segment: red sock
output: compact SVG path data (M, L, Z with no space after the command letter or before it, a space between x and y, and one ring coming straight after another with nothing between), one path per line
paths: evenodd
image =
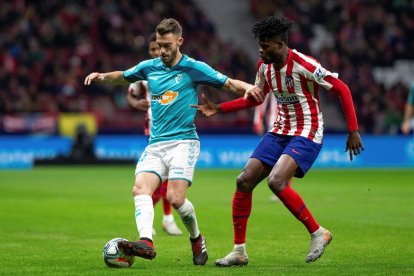
M234 232L234 244L240 244L245 243L247 223L251 212L252 206L252 193L245 193L236 191L233 198L232 205L232 217Z
M152 195L153 206L155 207L155 206L161 198L161 196L158 190L159 189L155 190L153 194Z
M300 221L304 224L310 234L314 232L319 228L319 225L314 218L302 199L299 194L288 185L286 188L277 194L279 198L293 215Z
M163 205L164 215L170 215L172 212L172 207L170 203L166 198L162 198L163 202Z

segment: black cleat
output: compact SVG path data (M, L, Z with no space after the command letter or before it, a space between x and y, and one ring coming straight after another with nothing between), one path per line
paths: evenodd
M148 240L140 240L135 242L127 241L119 241L118 244L118 248L122 251L127 255L132 256L138 256L145 259L149 259L151 260L155 258L156 256L156 252L155 250L152 242Z
M192 247L193 257L193 261L194 265L205 265L208 259L208 256L207 251L205 238L200 234L196 239L190 239Z

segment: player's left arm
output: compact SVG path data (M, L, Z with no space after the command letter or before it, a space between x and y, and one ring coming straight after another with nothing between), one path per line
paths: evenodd
M360 135L358 131L358 124L351 93L349 87L343 82L339 79L332 75L328 75L324 77L324 81L328 82L331 86L330 90L338 95L345 115L349 132L348 139L347 139L345 152L349 151L350 160L353 161L353 155L357 155L361 153L364 149Z
M218 113L229 113L256 106L262 103L252 99L248 98L247 100L242 97L238 98L234 100L228 101L218 104L214 103L208 99L206 95L202 93L203 104L191 104L190 106L197 109L200 112L206 117L211 117Z
M251 98L258 102L263 102L264 100L264 95L262 90L257 86L252 85L240 80L230 79L232 78L227 78L227 79L222 88L223 89L227 91L238 93L238 94L243 95L244 93L244 99Z

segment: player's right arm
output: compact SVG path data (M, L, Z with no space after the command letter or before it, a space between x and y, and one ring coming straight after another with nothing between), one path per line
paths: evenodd
M102 73L94 72L90 74L86 77L84 81L84 85L90 85L92 81L108 83L115 84L123 85L124 84L128 84L129 82L124 78L123 71L114 71L112 72Z
M104 73L94 72L88 75L85 79L84 84L86 85L90 85L92 81L108 83L120 85L131 83L135 82L139 80L146 80L146 75L144 72L144 68L150 64L151 64L152 60L147 60L141 62L137 65L127 70L123 71L116 71Z

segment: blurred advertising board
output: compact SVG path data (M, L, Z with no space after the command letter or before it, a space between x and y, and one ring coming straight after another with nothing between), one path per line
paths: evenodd
M349 161L349 155L345 150L346 135L326 135L324 139L324 145L314 165L318 168L414 168L414 136L376 136L364 135L363 140L365 151L360 155L356 156L352 162ZM0 139L0 168L30 168L34 160L50 160L49 164L53 164L54 159L70 155L72 149L73 139L68 137L60 136L35 136L13 135L2 135ZM242 168L259 142L261 137L253 135L203 135L200 137L201 143L201 150L197 167L202 168ZM94 140L93 147L97 163L111 160L116 161L137 160L147 145L147 138L142 135L97 135Z
M58 121L59 121L59 134L63 136L70 137L74 137L77 133L79 127L84 127L89 135L93 136L97 133L98 129L97 122L93 114L89 113L60 113Z
M338 168L391 167L410 167L414 168L414 137L410 136L380 136L364 135L363 140L365 151L360 155L356 156L352 162L349 161L349 153L345 151L346 135L325 135L323 147L313 167L326 168ZM259 142L261 137L253 135L200 135L201 146L201 150L197 166L201 168L242 168ZM101 159L126 158L137 159L145 148L146 140L145 136L98 136L95 142L95 150L97 157Z
M56 113L27 113L29 114L5 115L1 116L0 122L0 130L5 133L17 134L26 133L33 133L52 134L56 133L57 129L57 119L58 117Z
M10 135L5 136L0 136L0 169L11 169L32 168L35 159L49 160L63 156L69 155L72 145L72 140L69 138L50 136L46 136Z

